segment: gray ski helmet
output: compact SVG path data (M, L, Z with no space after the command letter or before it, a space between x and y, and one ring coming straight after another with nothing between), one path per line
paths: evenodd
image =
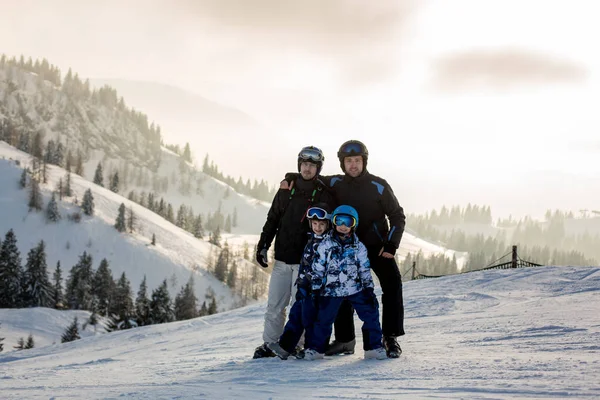
M312 146L307 146L302 148L298 155L297 164L298 168L298 172L300 172L300 166L302 162L311 162L317 164L317 175L320 174L324 161L324 157L323 153L319 148Z
M361 142L357 140L349 140L341 145L337 154L340 162L341 169L345 174L344 159L345 157L356 156L362 156L363 162L363 170L365 170L367 166L368 156L368 151L365 145Z

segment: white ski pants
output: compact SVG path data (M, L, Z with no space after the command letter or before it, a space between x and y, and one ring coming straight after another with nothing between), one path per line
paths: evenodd
M275 260L273 270L271 274L269 286L267 306L265 317L263 336L264 342L277 342L282 334L286 318L286 307L294 303L296 296L296 289L295 282L297 278L299 270L299 264L287 264L281 261Z

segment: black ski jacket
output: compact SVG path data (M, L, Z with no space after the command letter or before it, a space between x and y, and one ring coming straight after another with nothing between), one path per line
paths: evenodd
M333 190L336 202L340 205L344 204L354 207L359 215L359 223L356 232L357 236L367 247L391 245L396 249L398 248L405 228L405 214L390 186L384 179L365 171L361 176L353 178L348 175L342 175L324 176L323 179Z
M299 264L309 236L310 228L305 216L306 212L311 205L320 202L324 202L334 207L334 199L329 189L321 180L316 179L310 183L306 182L296 183L291 191L286 189L279 189L275 196L267 216L267 220L263 227L259 242L256 250L269 249L275 237L275 259L290 264Z

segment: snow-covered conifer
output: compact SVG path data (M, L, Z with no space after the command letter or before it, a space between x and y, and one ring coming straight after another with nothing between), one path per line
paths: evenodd
M172 322L174 319L174 314L172 308L171 299L168 291L167 280L165 279L159 287L153 290L151 298L150 309L150 318L151 324L156 324L168 322Z
M90 188L88 188L85 192L83 197L81 206L83 211L86 215L93 215L95 206L94 203L94 199Z
M118 215L114 227L120 232L124 232L126 229L125 211L125 207L124 203L121 203L118 210Z
M22 285L21 284L23 273L20 254L17 244L17 239L12 228L6 233L5 238L0 247L0 308L14 308L20 306Z
M149 324L150 310L150 301L148 297L147 290L146 276L145 275L140 285L137 295L135 303L136 313L136 319L138 326L143 326Z
M99 162L95 171L93 182L94 183L98 185L104 187L103 174L102 164Z
M61 219L61 215L59 211L56 199L55 193L53 191L51 198L48 203L47 205L46 212L46 217L48 221L52 222L56 222L60 220Z
M63 334L62 333L61 339L61 343L69 342L80 339L78 321L77 317L75 316L72 323L68 326Z
M23 295L26 300L26 306L37 307L52 307L52 288L48 276L44 241L42 239L38 245L29 251L25 268L25 283L26 291Z

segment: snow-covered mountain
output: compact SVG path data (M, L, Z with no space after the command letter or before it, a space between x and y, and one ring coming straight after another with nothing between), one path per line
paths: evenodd
M216 279L207 269L210 258L216 257L220 249L204 240L200 240L151 211L75 174L71 174L71 185L74 195L59 202L59 209L63 217L58 223L48 223L43 212L30 212L27 205L28 189L18 189L18 182L23 169L32 161L30 156L0 141L0 185L3 189L0 195L0 232L3 236L10 228L15 231L23 260L29 250L41 240L45 240L47 259L50 271L60 262L66 272L76 263L84 251L93 256L95 269L102 258L107 258L115 278L125 271L135 291L145 274L150 290L156 287L165 279L169 280L171 296L174 296L193 274L195 278L196 294L202 301L211 290L215 292L220 310L230 309L238 304L239 300L226 285ZM124 234L117 231L114 226L121 202L136 215L136 232ZM81 200L86 189L91 189L95 205L95 215L91 217L83 216L80 223L71 222L67 216L80 212L80 206L73 204L76 198ZM61 179L65 177L66 171L59 167L48 165L48 183L41 185L45 205ZM246 269L253 268L251 264L239 264L240 274ZM212 180L213 191L222 184ZM156 238L156 246L150 245L153 234ZM239 195L238 201L246 201Z
M596 267L540 267L524 269L483 271L429 280L405 282L406 335L399 340L404 351L398 360L363 360L359 345L355 355L331 357L316 361L267 359L251 360L254 347L260 343L263 317L267 305L263 302L216 315L85 338L74 342L0 354L0 379L3 399L65 398L93 398L266 399L313 398L348 399L401 399L458 398L481 399L598 398L600 394L600 326L597 319L600 296L600 269ZM0 319L4 320L9 310L0 310ZM39 309L41 315L53 310ZM12 311L23 314L28 310Z

